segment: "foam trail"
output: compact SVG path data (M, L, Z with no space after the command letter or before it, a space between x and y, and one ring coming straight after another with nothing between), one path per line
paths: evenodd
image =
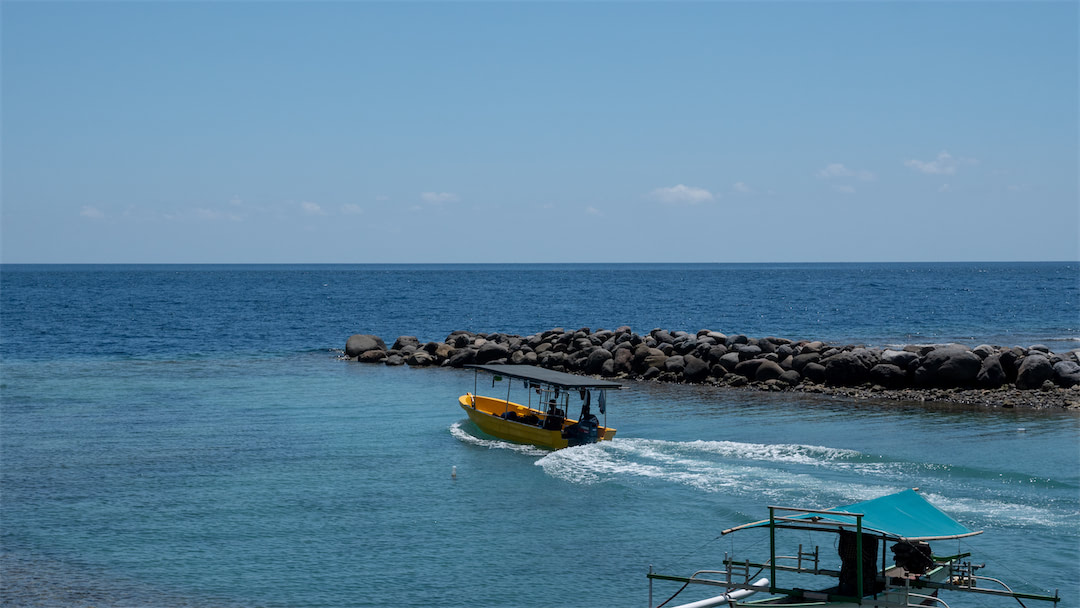
M568 448L547 454L536 462L547 474L571 483L590 484L632 479L647 480L686 486L706 492L723 492L736 495L752 495L783 499L793 494L810 494L836 497L838 490L843 496L856 495L872 496L881 494L879 486L860 484L840 484L808 474L735 458L733 462L718 458L714 451L720 442L707 447L708 442L676 442L640 439L617 439L613 441ZM752 444L742 444L756 449Z
M496 439L489 439L478 437L467 432L463 427L463 422L459 421L451 425L450 429L451 435L462 442L490 449L503 449L512 451L527 455L536 456L544 456L550 453L548 451L529 445L517 444Z

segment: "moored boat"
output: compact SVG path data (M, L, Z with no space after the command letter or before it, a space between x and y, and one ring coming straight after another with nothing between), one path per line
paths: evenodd
M767 529L770 553L766 562L741 560L725 555L722 570L701 570L686 578L649 572L649 607L653 608L653 580L683 582L683 590L692 583L725 587L724 595L671 608L702 608L706 606L765 607L908 608L923 606L946 608L950 605L938 596L939 592L978 594L983 597L1013 598L1023 606L1022 600L1061 601L1058 595L1015 592L1001 580L975 574L985 566L970 562L970 552L944 556L933 554L929 542L964 538L983 533L969 529L932 505L913 489L829 510L770 506L768 519L723 530L721 536L744 530ZM815 545L812 551L800 544L793 555L778 555L778 534L782 530L793 530L802 535L831 534L837 549L838 570ZM769 595L761 599L745 599L744 592L761 592ZM831 579L815 588L802 587L822 578ZM782 585L777 581L778 574L796 582ZM750 580L766 572L769 578Z
M620 383L570 374L529 365L492 364L488 365L465 365L477 372L474 378L474 391L460 396L458 402L473 423L483 432L503 440L554 449L613 439L617 430L606 425L606 391L621 389ZM478 395L480 371L491 374L493 390L499 382L505 381L506 395L497 397ZM580 413L574 418L567 417L572 405L577 408L580 398ZM512 401L515 380L520 381L517 401ZM603 422L592 411L594 399Z

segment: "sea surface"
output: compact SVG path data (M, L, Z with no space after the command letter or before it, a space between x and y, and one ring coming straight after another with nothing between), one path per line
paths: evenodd
M717 538L724 529L767 516L767 505L832 507L912 487L981 536L935 544L937 554L969 550L984 572L1027 592L1061 591L1061 606L1080 606L1080 417L1075 413L945 407L631 382L608 398L607 423L619 429L615 441L550 452L483 437L458 408L455 397L474 388L473 371L359 364L340 359L345 340L354 332L441 341L454 329L529 334L557 327L701 330L882 346L917 343L1045 345L1060 353L1080 346L1080 267L1077 263L953 264L99 266L0 266L0 606L334 607L339 606L542 607L646 606L649 567L669 575L719 567L726 551L758 560L768 549L768 534L752 531ZM950 607L1013 605L951 595ZM827 538L819 549L824 562L835 558L836 549ZM655 604L678 588L656 583ZM673 604L703 597L701 590L687 590Z

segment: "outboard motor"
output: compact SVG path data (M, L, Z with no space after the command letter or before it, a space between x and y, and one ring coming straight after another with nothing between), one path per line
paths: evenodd
M934 565L930 545L924 542L901 542L892 546L891 550L894 554L894 561L896 565L913 574L924 574Z
M583 419L576 423L565 428L562 434L564 438L568 440L569 445L572 446L598 442L598 432L599 424L596 416L590 416L587 418Z

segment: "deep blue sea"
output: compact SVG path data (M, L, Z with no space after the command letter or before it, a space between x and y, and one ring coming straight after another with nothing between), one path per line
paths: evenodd
M446 607L645 606L649 565L669 575L719 567L725 551L756 558L768 547L767 534L716 538L723 529L767 516L767 504L832 507L911 487L982 535L934 547L936 552L971 551L984 570L1024 591L1061 590L1064 606L1080 606L1080 416L1070 412L995 411L630 382L607 401L617 440L550 453L483 437L460 412L455 397L474 387L472 371L367 365L339 359L349 334L372 333L391 343L399 334L440 341L455 329L529 334L557 327L699 330L876 345L953 342L1048 346L1057 353L1080 347L1080 263L958 263L954 264L100 266L0 266L0 606L160 606L233 607L438 606ZM960 597L950 607L1011 604ZM658 602L675 590L658 586Z

